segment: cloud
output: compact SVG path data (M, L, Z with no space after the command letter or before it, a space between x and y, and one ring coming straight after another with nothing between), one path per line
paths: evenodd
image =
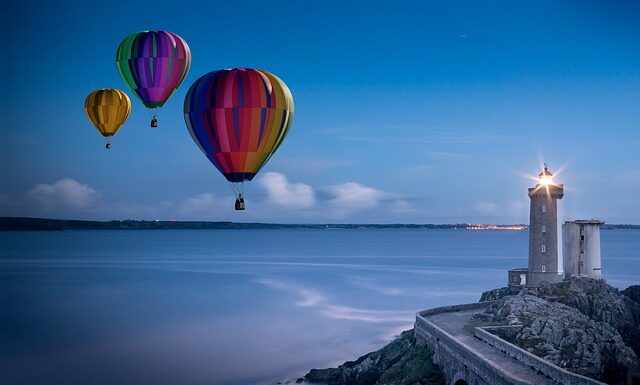
M259 183L267 193L267 201L272 204L295 208L304 209L314 207L316 202L314 190L311 186L301 183L289 183L285 175L275 172L267 172L260 178Z
M71 178L66 178L55 182L52 184L39 184L27 193L29 197L47 209L63 208L82 209L88 208L98 200L100 195L96 190L86 184L83 184Z
M260 192L250 194L246 204L251 209L240 213L233 211L234 196L230 195L215 195L210 192L203 192L195 195L175 196L163 201L107 200L95 188L71 178L62 179L50 184L44 183L37 184L20 199L15 200L9 195L0 193L0 211L6 215L12 215L76 217L86 219L109 220L116 219L207 220L256 221L278 221L289 222L300 221L302 217L311 222L350 220L360 216L370 222L378 221L386 215L401 216L406 220L408 214L415 219L425 214L414 206L412 198L385 191L353 181L338 184L313 187L305 183L291 183L285 174L278 172L267 172L257 180Z
M182 215L198 214L204 211L209 212L214 210L216 201L213 194L209 193L203 193L187 199L178 206L178 212Z
M341 184L329 186L324 189L331 197L328 204L342 214L347 214L351 212L356 211L375 208L385 199L391 198L392 194L354 182L349 182Z

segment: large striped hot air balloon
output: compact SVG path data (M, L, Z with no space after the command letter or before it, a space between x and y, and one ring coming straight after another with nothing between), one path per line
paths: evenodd
M236 195L236 210L244 210L243 187L244 181L251 181L282 143L290 128L294 112L294 104L291 92L283 81L267 71L245 68L236 68L210 72L195 81L185 97L184 110L185 122L194 141L205 155L230 183Z
M189 71L191 59L190 49L184 39L174 33L165 31L144 31L134 33L126 37L120 44L116 53L116 65L121 77L147 108L153 109L152 127L157 127L156 108L162 107L182 82Z
M110 143L108 139L116 133L129 116L131 108L131 103L129 98L125 92L117 89L100 89L92 92L86 97L84 109L87 116L96 129L100 132L103 137L107 138L106 148L110 150Z

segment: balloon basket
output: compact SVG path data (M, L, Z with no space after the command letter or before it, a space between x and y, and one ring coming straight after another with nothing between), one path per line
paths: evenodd
M235 202L235 210L237 211L241 211L245 210L245 204L244 199L240 197L241 198L237 198Z

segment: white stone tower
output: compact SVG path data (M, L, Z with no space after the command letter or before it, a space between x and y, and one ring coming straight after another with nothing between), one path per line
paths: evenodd
M604 222L596 220L577 220L565 222L564 228L566 269L566 277L579 277L602 278L600 236L600 227Z
M537 287L543 281L553 283L562 281L564 277L562 256L558 256L559 245L558 222L558 200L564 196L563 185L553 181L553 175L545 165L544 169L539 175L539 180L536 186L528 189L528 194L531 200L530 207L529 248L529 260L528 275L526 281L526 287Z

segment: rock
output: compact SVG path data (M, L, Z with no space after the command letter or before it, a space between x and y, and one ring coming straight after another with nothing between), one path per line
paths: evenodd
M592 320L607 323L618 331L627 345L633 349L636 354L640 356L640 303L636 302L630 296L620 292L615 288L609 285L603 280L584 278L576 278L556 284L542 286L537 295L543 298L556 300L578 310ZM640 286L633 286L625 290L632 295L639 294Z
M431 355L424 347L416 345L413 330L402 332L401 336L380 350L367 354L354 361L345 362L337 368L321 369L312 369L304 378L305 382L332 385L445 385L444 379L439 369L432 361Z
M640 285L633 285L622 291L622 294L626 296L635 302L639 304L640 304Z
M504 287L502 288L498 288L483 292L481 295L479 302L484 302L489 301L500 300L506 296L519 294L522 289L513 289L509 287Z
M526 294L506 297L501 302L487 309L494 322L513 325L522 325L520 330L509 341L538 356L570 371L613 384L632 384L640 379L640 361L634 351L626 345L618 330L609 323L590 318L576 308L560 302L565 301L574 301L565 296L557 297L558 302L551 302L542 297ZM577 296L576 304L584 307L595 301L593 292L586 297ZM598 309L592 312L596 317L608 318ZM546 288L547 292L552 289Z

